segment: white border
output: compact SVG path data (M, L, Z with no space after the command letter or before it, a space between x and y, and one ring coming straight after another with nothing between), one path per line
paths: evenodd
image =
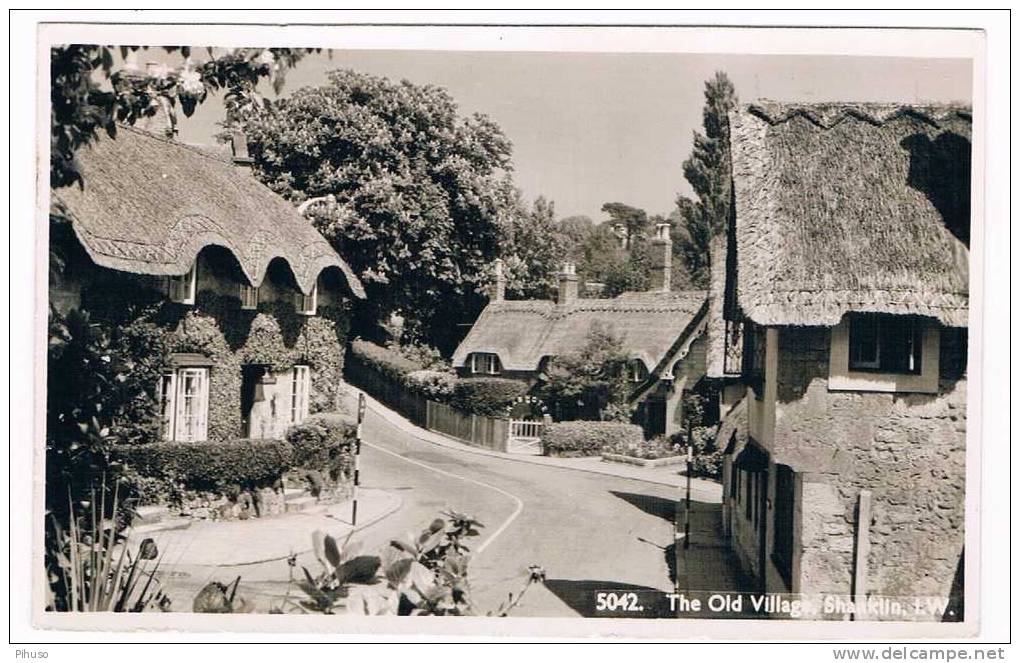
M916 30L849 31L809 29L778 31L706 28L605 29L565 28L334 27L98 26L89 29L89 41L116 43L188 43L314 45L344 48L409 48L455 50L561 50L615 52L712 52L883 55L908 54L912 57L977 57L974 97L974 180L980 184L985 168L979 149L985 135L1008 136L1006 86L1008 16L965 13L715 13L585 14L566 12L536 16L534 12L467 13L405 12L380 16L377 12L281 13L258 17L236 10L201 17L205 21L314 22L418 21L423 22L615 22L787 24L946 25L982 27L989 37L988 82L995 87L994 102L985 108L984 49L982 35L971 32L930 33ZM1000 359L1008 354L1005 280L980 278L981 268L972 270L971 302L978 302L988 285L987 325L982 327L977 305L971 308L971 367L978 366L985 349L998 360L980 371L971 369L968 444L968 606L976 604L974 575L995 579L1000 589L1008 569L1000 535L1007 530L1008 468L1000 454L1008 440L1005 365ZM11 224L11 312L20 325L12 328L12 374L32 375L31 357L44 357L38 341L45 329L37 327L35 338L27 323L35 317L29 275L38 275L36 293L45 314L45 259L32 268L32 256L45 256L45 236L37 244L23 220L37 219L36 229L47 225L27 192L39 188L45 196L46 174L40 171L35 182L26 164L35 162L35 125L45 129L48 109L26 103L46 92L46 73L24 65L32 52L45 70L44 48L35 49L35 20L183 21L199 18L194 14L118 12L51 12L16 13L11 30L12 89L17 89L11 162L22 165L12 177ZM429 620L428 633L571 637L614 634L635 637L699 637L864 638L914 637L930 632L930 625L811 623L701 622L664 623L516 618L497 622ZM990 205L987 233L995 239L984 257L984 274L1006 274L1009 229L1006 173L1008 154L1004 139L987 145L994 160L983 189L976 185L974 218L982 218L985 191ZM11 405L11 504L25 504L29 481L32 400L22 388ZM28 619L29 573L13 573L10 591L13 641L103 641L115 637L110 633L32 632ZM981 597L982 638L1005 639L1008 633L1008 605L1001 593L986 592ZM12 521L12 568L18 572L30 558L30 523L22 509ZM284 625L280 616L251 616L243 618L244 640L289 640L295 637L269 632ZM422 633L419 622L346 619L343 626L364 633ZM211 632L212 642L224 638L214 631L239 627L238 617L201 617L201 623L187 625ZM999 544L978 545L976 485L985 509L982 531L995 533ZM352 639L336 635L337 620L303 622L329 640ZM45 37L57 42L81 34L82 26L49 26ZM116 616L133 627L153 628L160 615ZM975 267L981 266L984 231L977 223L971 247ZM181 638L172 634L133 633L114 636L120 641ZM977 441L982 428L993 443L982 460ZM957 637L967 630L961 625L947 625L946 636ZM42 140L40 164L47 164L48 141ZM104 626L78 614L77 625ZM36 430L44 417L36 411ZM996 418L988 425L982 415Z

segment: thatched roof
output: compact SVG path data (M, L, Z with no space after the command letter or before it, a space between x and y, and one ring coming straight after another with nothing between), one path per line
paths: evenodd
M641 360L649 371L654 371L667 356L681 345L678 340L694 332L707 307L705 290L704 291L625 293L610 299L578 299L563 305L543 300L495 301L488 304L453 355L454 367L464 366L470 353L494 353L499 355L504 370L535 371L544 357L561 355L581 349L587 341L588 332L595 323L604 325L620 338L630 358Z
M765 102L740 107L730 114L736 241L736 297L742 313L761 325L835 325L847 311L868 311L931 316L950 326L967 326L970 205L970 109L944 106L915 107L847 103L789 104Z
M260 284L272 259L280 257L289 264L299 288L307 295L324 268L339 268L353 293L364 299L364 291L356 275L311 224L292 205L225 158L130 127L119 127L116 140L103 136L96 143L80 150L77 156L85 187L69 186L53 192L54 204L71 218L77 236L92 259L101 266L140 274L178 275L186 272L204 246L219 245L232 252L252 286Z

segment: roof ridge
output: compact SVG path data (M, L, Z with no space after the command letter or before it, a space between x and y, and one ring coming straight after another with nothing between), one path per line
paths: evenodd
M201 156L226 166L233 166L233 162L225 157L221 157L197 146L162 136L138 127L118 122L118 127L122 128L147 138L177 147L183 148ZM254 177L248 174L249 177Z
M803 117L822 129L829 129L851 118L881 126L905 116L912 116L936 126L951 119L961 119L972 122L972 108L964 104L944 103L935 102L922 104L901 103L832 101L828 102L785 102L766 100L760 100L740 106L737 111L752 115L773 126L784 123L796 117Z

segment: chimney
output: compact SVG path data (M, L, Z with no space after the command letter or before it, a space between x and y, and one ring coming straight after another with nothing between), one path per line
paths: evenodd
M490 297L490 301L495 302L504 301L505 297L505 293L506 283L504 271L504 264L502 259L496 259L494 266L494 280L491 286Z
M619 242L619 248L626 251L629 247L629 236L627 230L626 225L622 223L617 223L612 226L613 231Z
M656 224L655 235L651 242L651 266L650 291L670 291L671 285L672 241L670 235L671 224L665 221Z
M235 165L241 168L250 169L254 160L250 157L247 139L245 134L237 129L231 132L231 144L232 158Z
M152 104L156 106L156 113L150 116L143 116L137 121L135 126L150 133L170 139L174 138L178 132L176 124L176 117L171 108L170 101L167 97L160 95L153 99ZM165 65L149 61L146 65L146 76L156 78L164 77L168 71Z
M578 279L575 266L573 262L565 262L561 271L558 275L558 282L557 305L568 305L577 299L578 291Z

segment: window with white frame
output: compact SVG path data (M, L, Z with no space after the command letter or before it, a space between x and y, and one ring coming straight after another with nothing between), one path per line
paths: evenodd
M175 303L190 305L194 305L196 296L197 276L197 271L196 264L192 264L191 268L183 275L172 276L168 277L168 298Z
M312 316L316 314L317 304L317 294L318 288L317 283L313 285L310 294L306 295L300 292L296 293L295 298L295 304L296 310L299 314Z
M301 423L308 417L309 407L310 377L310 368L306 365L295 365L292 371L290 406L290 423L295 424Z
M169 441L203 441L207 439L207 429L209 386L209 369L204 367L175 368L161 375L159 388L161 427L162 438Z
M257 287L242 283L239 287L239 295L241 302L241 308L245 310L253 310L257 309L259 298L259 288Z
M474 374L481 374L496 375L501 372L501 364L498 355L491 353L473 353L471 356L471 372Z

